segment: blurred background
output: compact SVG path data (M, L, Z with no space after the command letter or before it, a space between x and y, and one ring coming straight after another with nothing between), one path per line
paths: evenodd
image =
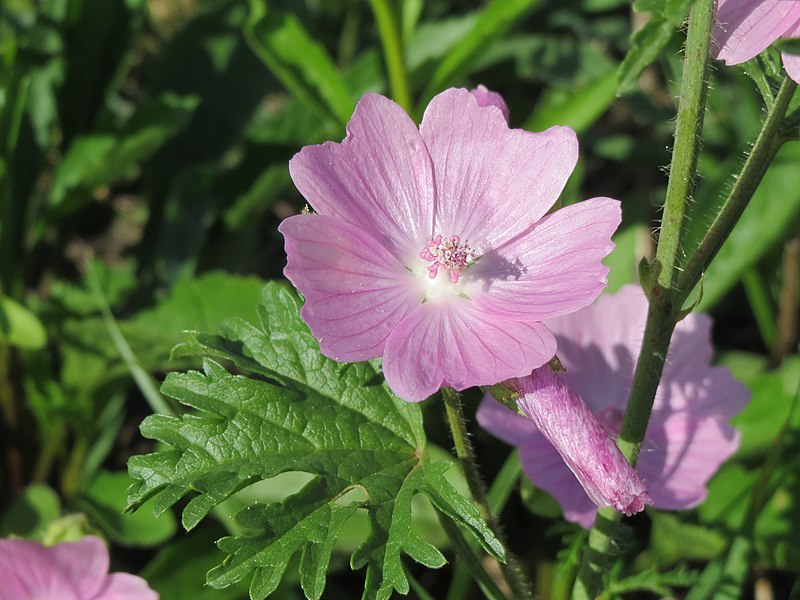
M169 512L156 519L149 507L126 516L127 458L153 448L137 431L144 415L179 410L157 393L164 372L194 365L169 356L183 329L216 332L227 317L253 318L264 280L281 278L285 257L277 224L306 204L290 181L286 162L304 145L340 139L357 100L368 91L391 95L418 120L431 97L447 87L484 85L505 95L512 126L538 131L559 123L578 131L582 158L562 198L564 205L601 194L623 200L623 222L611 258L610 291L635 279L637 261L652 250L651 236L666 189L683 35L679 21L654 46L653 63L618 86L617 72L631 44L631 32L649 19L624 0L495 0L491 2L391 0L5 0L0 6L0 441L0 534L52 540L96 530L112 543L112 568L142 573L165 599L245 599L246 585L221 591L203 587L204 572L225 558L212 544L231 526L224 512L187 535ZM742 432L742 449L711 483L709 499L701 508L681 514L651 513L633 518L629 549L639 570L685 565L684 576L721 552L744 520L748 495L784 422L790 423L769 481L769 499L753 534L758 558L748 589L766 585L779 597L800 593L800 445L792 403L800 373L797 346L798 281L800 274L800 145L792 141L781 151L742 220L706 275L700 309L713 313L719 357L753 391L753 401L736 422ZM716 64L708 104L700 172L686 245L695 244L761 126L765 100L746 73ZM555 501L523 481L503 513L514 551L531 566L541 598L560 597L556 560L581 540L581 530L562 521ZM340 540L326 597L360 597L363 573L349 571L348 554L364 536L365 521L355 520ZM486 480L491 482L510 450L474 428ZM291 485L282 479L246 491L226 504L228 514L247 500L280 498ZM450 448L440 406L426 403L426 426L433 443ZM417 573L433 597L444 597L452 568ZM448 542L422 500L414 520L444 548ZM302 598L291 571L275 598ZM473 416L478 394L466 396Z

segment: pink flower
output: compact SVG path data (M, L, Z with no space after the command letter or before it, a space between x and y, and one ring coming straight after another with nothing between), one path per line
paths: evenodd
M480 101L465 89L450 89L435 97L427 107L419 130L399 105L377 94L366 94L355 109L344 142L305 147L289 162L293 181L316 213L290 217L281 224L288 258L285 274L307 299L301 312L325 355L344 363L382 357L387 384L404 400L420 401L444 386L462 389L523 375L548 361L555 353L555 339L541 321L588 305L604 287L607 270L600 262L613 246L609 238L621 219L618 201L599 197L548 214L576 164L578 149L574 131L560 126L537 134L508 128L497 95L477 91Z
M47 547L35 542L18 539L0 539L0 600L156 600L160 597L141 578L123 573L108 574L109 558L106 546L99 538L90 536L73 543L62 543L56 546Z
M734 380L726 368L710 366L713 351L710 341L711 320L706 315L692 314L678 324L673 335L663 376L656 395L653 411L637 466L637 471L656 508L667 510L688 509L701 503L707 495L706 483L738 446L738 434L728 422L747 402L749 394L746 388ZM612 435L617 436L628 397L636 358L640 350L648 303L638 286L625 286L618 294L603 296L591 306L573 314L547 321L558 341L558 356L566 370L558 377L580 396ZM596 507L556 450L531 421L513 413L490 398L485 398L478 411L478 419L482 426L508 443L518 446L523 469L532 482L554 496L560 503L567 519L589 528L594 522ZM549 437L561 436L572 444L581 443L568 431L547 432Z
M519 392L518 407L529 417L536 428L558 452L566 465L575 476L592 502L599 506L612 506L618 511L629 515L642 511L652 500L633 468L627 461L602 423L592 412L580 396L573 391L549 366L538 368L530 376L510 381L511 386ZM506 409L499 407L512 417L516 416Z
M718 47L716 58L723 60L729 65L740 64L759 54L779 38L800 38L800 0L718 0L714 38ZM800 83L800 56L783 52L782 57L788 76Z

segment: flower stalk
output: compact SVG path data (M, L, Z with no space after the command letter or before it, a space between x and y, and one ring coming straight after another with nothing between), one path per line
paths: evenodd
M764 176L768 167L786 140L780 133L780 127L797 88L797 83L787 76L784 80L753 147L725 202L680 275L677 286L681 293L680 300L684 300L697 284L703 272L717 253L742 214Z
M676 323L683 315L682 306L740 217L784 141L779 129L798 85L790 79L784 80L756 141L728 197L694 253L686 260L683 269L678 265L683 233L683 221L696 174L697 154L705 104L707 63L714 4L713 0L700 0L693 5L690 18L673 159L656 259L650 269L651 277L644 277L642 283L650 299L645 335L633 380L631 394L618 441L622 453L635 465L649 419L655 394L664 366L670 339ZM594 598L600 590L602 575L614 560L620 515L611 509L600 509L595 527L590 534L573 592L573 599Z
M453 438L456 454L462 467L471 494L481 514L503 546L507 548L507 543L492 513L487 497L486 491L478 471L477 465L464 418L462 405L459 395L454 389L444 387L442 393L449 425ZM507 563L499 563L505 581L512 593L512 597L520 600L533 597L529 583L512 556L507 556Z
M629 401L617 442L625 457L635 466L650 416L656 391L662 374L671 336L680 313L680 295L674 287L677 277L677 264L684 232L683 221L694 184L701 133L704 119L710 42L713 20L714 0L699 0L692 5L690 13L673 154L661 228L655 259L651 269L652 276L641 282L650 301L641 352L636 364ZM615 558L620 514L611 508L599 509L596 522L589 536L573 591L573 598L582 600L596 597L601 588L602 577Z

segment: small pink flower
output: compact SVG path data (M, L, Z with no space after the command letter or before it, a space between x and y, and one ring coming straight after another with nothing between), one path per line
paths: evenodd
M108 574L109 558L106 546L99 538L90 536L73 543L63 543L49 547L30 541L18 539L0 539L0 600L158 600L159 596L141 578L123 573Z
M746 388L734 380L727 369L710 365L713 351L710 341L711 320L706 315L692 314L679 323L673 335L663 376L656 395L653 411L637 466L637 471L656 508L667 510L688 509L701 503L707 495L706 483L738 446L738 434L728 421L746 405L749 395ZM591 306L570 315L550 320L546 324L555 333L558 343L558 356L566 370L557 376L582 398L610 434L617 436L627 401L636 358L640 351L648 303L638 286L627 286L615 295L602 296ZM491 398L485 398L478 411L478 419L482 426L508 443L518 446L523 469L532 482L554 496L560 503L567 519L589 528L594 521L597 508L554 447L532 422L503 407ZM571 444L582 443L571 431L548 431L548 437L561 436Z
M759 54L779 38L800 38L800 0L718 0L714 38L718 48L716 57L730 65L740 64ZM783 52L782 57L788 76L800 83L800 56Z
M444 386L462 389L523 375L547 362L555 353L555 339L541 321L588 305L604 288L607 269L600 263L613 246L609 238L621 219L618 201L599 197L545 215L555 203L576 163L578 151L574 131L558 126L539 134L508 128L499 95L483 90L450 89L435 97L428 106L419 129L399 106L381 95L368 94L358 103L343 142L304 147L290 162L292 180L317 214L296 215L281 223L288 259L285 274L306 298L302 313L325 355L344 363L382 357L387 384L404 400L421 401Z

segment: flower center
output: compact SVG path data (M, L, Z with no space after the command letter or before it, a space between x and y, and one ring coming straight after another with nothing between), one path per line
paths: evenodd
M455 235L445 238L440 234L426 242L426 247L419 253L420 257L431 263L427 268L429 279L436 279L440 268L450 272L450 279L452 283L457 283L461 274L476 258L476 254L467 241L462 243L459 236Z

